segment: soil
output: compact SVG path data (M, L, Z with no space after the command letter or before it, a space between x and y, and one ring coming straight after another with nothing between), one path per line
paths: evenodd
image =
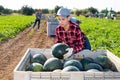
M14 69L18 63L21 59L28 48L51 48L51 47L55 42L55 37L51 37L47 36L47 26L45 21L42 21L41 24L40 31L37 31L37 24L34 30L32 28L32 24L31 26L27 28L16 36L15 38L6 40L7 41L0 42L0 80L13 80L14 75L13 72Z

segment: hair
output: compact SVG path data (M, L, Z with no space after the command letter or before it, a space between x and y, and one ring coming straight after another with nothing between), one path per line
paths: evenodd
M68 15L67 18L71 16L69 15Z
M69 16L66 16L67 19L70 15L67 15ZM55 15L58 17L60 15Z
M43 11L40 9L38 9L38 11Z
M79 20L78 19L76 23L78 24L81 24L81 21Z

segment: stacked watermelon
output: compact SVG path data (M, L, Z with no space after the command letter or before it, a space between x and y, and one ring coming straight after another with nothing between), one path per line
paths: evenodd
M45 55L41 53L40 54L36 54L31 57L31 64L29 66L28 70L36 72L41 71L48 72L46 71L61 72L77 71L97 72L101 72L100 71L105 72L118 71L115 69L113 69L113 65L112 63L107 56L103 55L101 55L97 57L94 59L93 59L89 57L84 57L83 59L79 60L72 59L68 60L63 59L64 54L68 53L67 52L66 49L70 47L68 46L67 45L62 43L57 43L59 44L55 44L52 48L52 54L54 57L47 59Z
M53 71L57 69L62 69L63 65L63 64L60 59L56 58L51 58L47 59L44 54L40 53L41 54L36 54L31 57L31 63L26 70L29 71L37 72L44 71Z
M31 57L31 64L28 66L27 71L31 71L36 72L43 71L43 66L47 59L45 55L41 53L37 54L36 54Z

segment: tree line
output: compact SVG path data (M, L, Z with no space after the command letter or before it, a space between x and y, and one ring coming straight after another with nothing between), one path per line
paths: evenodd
M0 6L0 15L5 14L7 15L13 13L17 13L25 15L30 15L34 14L37 10L38 9L33 9L33 8L27 5L22 6L20 10L14 10L6 8L4 8L1 4ZM78 16L80 15L84 15L88 13L88 12L92 12L90 13L94 14L99 12L96 8L90 7L91 8L82 9L78 9L74 11L71 11L71 14L74 14ZM45 14L56 14L58 9L62 7L63 6L54 6L56 7L52 10L46 9L42 9L42 13ZM105 9L101 11L103 13L107 12L106 11L106 9ZM120 13L120 12L119 11L119 13Z

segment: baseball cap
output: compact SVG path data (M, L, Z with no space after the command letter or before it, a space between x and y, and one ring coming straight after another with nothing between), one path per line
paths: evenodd
M70 15L70 10L66 8L60 8L57 13L58 16L66 17Z

